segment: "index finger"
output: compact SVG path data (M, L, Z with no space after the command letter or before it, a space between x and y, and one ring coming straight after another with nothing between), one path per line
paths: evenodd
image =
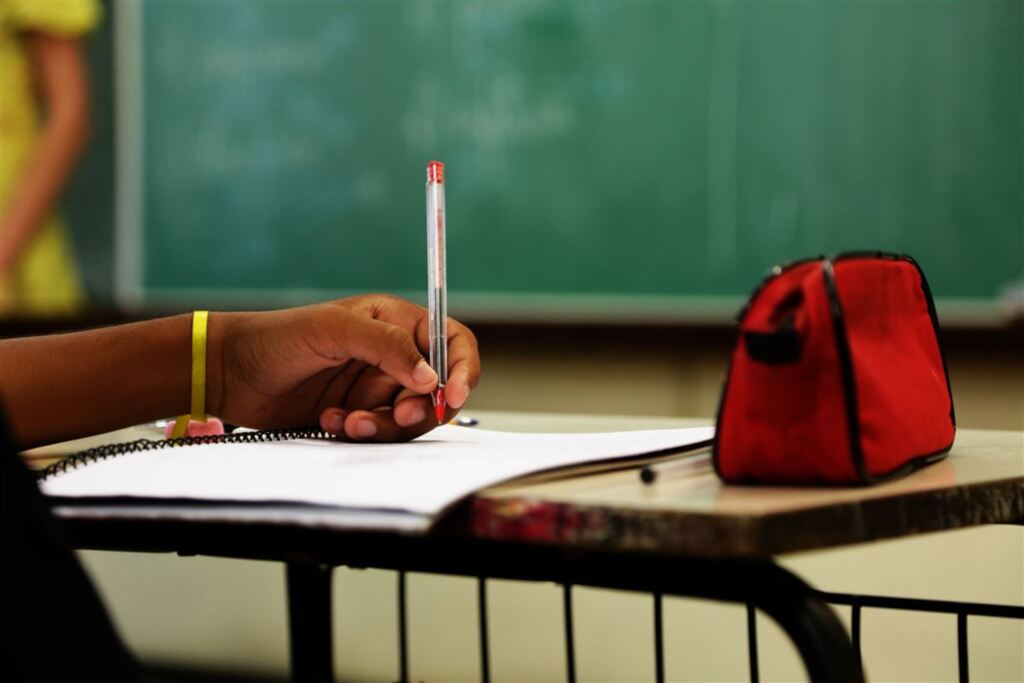
M409 331L400 326L334 306L322 309L329 314L312 318L317 334L313 337L315 350L324 358L337 358L339 353L379 368L407 388L423 392L431 390L437 384L437 375L427 364Z
M449 375L445 393L453 409L462 408L470 392L478 385L481 369L478 346L475 336L465 325L449 316L448 321L448 365ZM381 295L370 300L372 316L408 330L412 333L418 347L425 355L429 350L429 322L426 308L397 297Z

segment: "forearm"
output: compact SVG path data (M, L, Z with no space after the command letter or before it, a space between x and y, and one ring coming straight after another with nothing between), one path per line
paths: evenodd
M420 349L426 345L427 310L392 296L368 295L292 309L265 312L211 313L208 320L206 349L205 412L254 428L294 428L315 425L344 439L383 441L412 439L436 426L436 420L427 418L428 394L437 386L437 375L427 364ZM186 315L66 335L0 341L0 392L13 432L22 448L64 440L187 413L190 409L193 317ZM449 319L449 409L454 416L478 381L480 370L476 339L464 325Z
M86 138L86 132L81 123L71 119L49 121L43 132L0 220L0 270L10 269L41 226L44 220L55 204L82 149Z
M42 101L43 123L38 140L20 171L19 179L0 218L0 272L9 270L39 229L58 199L83 149L90 130L89 95L88 79L80 45L77 40L57 38L41 34L29 34L24 39L31 55L34 76L39 86Z
M191 376L191 315L178 316L70 334L0 341L0 392L11 427L20 445L26 447L76 438L188 412ZM220 319L211 314L208 350L208 382L219 383Z

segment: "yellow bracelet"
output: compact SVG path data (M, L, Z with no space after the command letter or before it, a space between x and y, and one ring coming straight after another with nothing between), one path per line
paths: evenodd
M174 425L171 436L177 438L185 435L190 419L204 422L208 419L205 410L206 378L206 356L208 311L195 311L193 315L192 328L191 395L190 414L178 417Z

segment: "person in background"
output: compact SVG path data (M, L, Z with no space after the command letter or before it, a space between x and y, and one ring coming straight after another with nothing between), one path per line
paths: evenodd
M90 127L89 85L80 37L95 27L101 17L97 0L0 0L0 315L57 315L73 313L85 299L68 234L54 208L88 139Z

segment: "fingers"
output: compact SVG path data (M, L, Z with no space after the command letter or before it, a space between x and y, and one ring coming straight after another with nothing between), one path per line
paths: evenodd
M335 357L345 354L375 367L364 370L347 392L343 408L326 408L321 415L321 426L333 434L357 440L389 441L413 438L436 426L432 404L426 395L436 386L437 376L423 358L420 349L429 349L427 311L421 307L399 298L384 296L368 296L336 303L328 337L333 347L326 354ZM449 362L446 398L452 415L465 404L471 391L478 384L481 369L477 341L469 329L457 321L448 319L448 354Z
M448 322L448 341L449 375L446 387L446 397L451 407L457 410L464 405L470 393L478 385L481 369L477 339L465 325L449 317ZM376 319L390 323L413 334L419 349L429 350L428 318L426 309L401 298L383 295L371 295L360 299L366 314Z
M394 420L399 426L410 427L423 424L428 429L437 425L434 420L431 400L425 396L412 394L406 390L402 392L394 399Z
M375 410L357 410L349 411L339 408L329 408L323 411L320 418L321 428L335 436L345 440L369 442L390 442L411 440L429 431L437 426L429 409L429 399L417 395L401 401L392 409L387 407Z
M333 314L327 322L326 334L333 347L324 351L327 355L338 356L340 352L378 368L395 379L403 386L417 393L426 393L433 389L437 382L437 375L424 360L411 335L399 326L345 310L340 307L331 307Z
M430 404L429 399L408 389L403 389L397 381L378 369L370 366L363 366L362 370L346 393L344 401L327 403L328 406L341 406L346 412L356 410L377 411L394 408L394 420L400 426L407 427L423 422Z
M367 367L357 381L359 394L354 396L351 391L345 407L329 406L321 412L319 422L323 430L339 438L356 441L394 441L414 438L437 426L429 397L416 394L408 389L400 390L394 380L375 368ZM371 400L371 395L377 391L387 400Z
M465 403L470 393L478 384L481 370L478 346L475 336L466 326L454 319L448 318L448 379L445 389L446 398L450 406L456 410L460 409ZM417 338L421 347L428 347L429 337L427 318L423 316L418 322L416 329Z
M409 390L403 390L394 399L393 407L389 404L379 406L372 409L329 407L322 411L319 420L321 429L341 439L359 441L396 441L412 439L434 428L437 424L434 418L430 398L415 394Z
M342 437L345 435L344 428L344 421L349 411L339 408L329 408L322 411L319 421L321 429L330 434L337 437Z
M472 389L476 387L479 381L481 369L478 347L476 339L472 332L462 324L450 319L449 324L449 373L448 382L445 388L446 397L450 406L457 410L464 405Z
M319 424L323 430L339 437L359 441L399 441L414 438L429 431L437 426L429 398L405 389L393 398L393 409L391 403L380 405L371 409L369 404L364 408L327 408L321 414ZM379 377L388 377L380 373Z
M344 402L338 404L349 410L372 410L382 407L390 407L396 403L396 397L403 388L399 382L381 370L371 366L363 366L363 369L350 386L346 394Z

